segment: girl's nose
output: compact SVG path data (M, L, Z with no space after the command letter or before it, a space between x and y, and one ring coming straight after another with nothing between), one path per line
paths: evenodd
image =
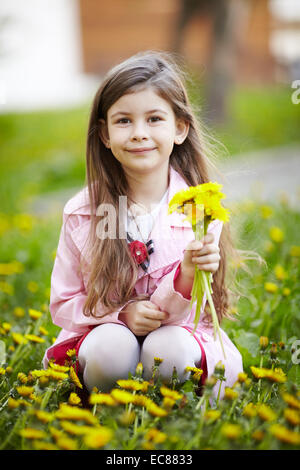
M148 135L147 130L146 130L144 125L140 124L136 124L133 128L132 132L131 139L135 141L147 140L148 139Z

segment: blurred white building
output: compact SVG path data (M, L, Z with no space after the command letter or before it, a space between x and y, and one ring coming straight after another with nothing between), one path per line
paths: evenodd
M0 112L58 108L72 106L90 99L96 88L95 78L83 74L82 61L79 10L78 0L1 0L0 5Z

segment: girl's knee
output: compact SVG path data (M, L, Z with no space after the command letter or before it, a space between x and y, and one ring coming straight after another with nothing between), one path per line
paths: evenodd
M170 380L175 366L179 379L182 381L187 379L189 374L184 371L187 366L195 366L195 363L200 360L201 356L200 348L195 339L188 336L191 334L181 327L171 325L169 326L166 325L155 330L146 337L143 344L141 352L141 361L144 367L144 374L147 379L151 377L152 373L152 368L154 364L154 357L159 357L163 361L159 367L159 372L163 379Z
M115 324L105 324L93 329L84 340L79 350L78 358L85 384L90 391L95 386L102 390L109 390L117 379L128 378L128 372L134 373L137 364L139 360L140 348L137 340L130 330L121 325Z

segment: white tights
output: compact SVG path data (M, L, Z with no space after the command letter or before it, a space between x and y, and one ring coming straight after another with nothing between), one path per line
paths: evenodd
M80 347L78 357L85 385L90 392L95 385L101 392L109 392L117 379L128 379L128 372L134 373L138 362L142 362L144 371L143 376L146 381L152 377L152 368L154 364L154 356L164 359L159 368L159 372L163 381L169 381L172 376L173 369L175 365L179 380L183 382L189 377L190 373L184 371L187 366L198 367L201 359L201 349L197 342L186 329L178 326L163 326L153 331L146 336L141 346L136 337L128 328L120 324L108 323L95 327L84 339Z

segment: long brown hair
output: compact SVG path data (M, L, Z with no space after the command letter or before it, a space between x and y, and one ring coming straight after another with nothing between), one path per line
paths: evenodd
M99 135L100 129L99 119L107 120L107 111L123 95L145 87L151 87L171 105L176 117L189 123L189 132L183 144L174 146L170 159L170 165L181 175L188 185L196 185L210 181L210 170L216 170L208 157L203 133L188 97L186 89L185 73L170 53L151 51L147 51L136 54L113 68L105 77L93 100L89 121L86 152L86 175L91 211L91 223L88 241L91 262L86 301L83 310L85 315L97 317L97 305L99 301L106 310L105 314L115 311L131 299L146 299L146 295L135 296L134 288L138 277L138 268L130 253L125 239L117 235L115 239L99 239L96 235L96 226L100 219L96 214L97 207L102 203L111 204L115 207L117 220L117 231L119 226L119 196L129 195L129 187L121 165L108 148L103 143ZM219 319L226 315L228 310L228 291L225 285L227 255L232 247L227 223L223 228L219 243L221 260L218 271L213 275L213 298Z

